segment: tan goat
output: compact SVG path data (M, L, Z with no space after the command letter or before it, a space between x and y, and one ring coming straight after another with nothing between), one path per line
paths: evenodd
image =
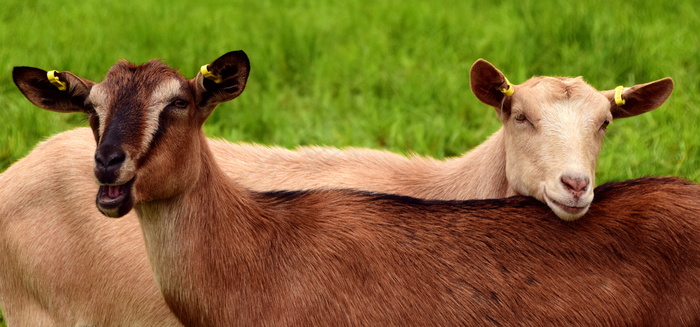
M259 193L246 190L220 170L200 127L218 103L237 97L243 91L249 68L247 57L241 52L228 53L208 66L222 81L218 84L201 76L189 81L156 60L139 67L120 61L99 85L67 73L60 76L69 86L67 93L56 92L44 79L46 72L35 68L15 68L14 77L21 90L35 105L58 112L87 112L97 140L94 172L99 183L96 204L106 216L121 217L135 207L145 236L147 249L158 283L169 306L186 325L226 326L239 325L503 325L697 325L700 321L700 253L699 186L676 179L645 179L602 187L588 218L571 224L560 221L541 203L523 197L495 200L456 202L425 201L406 197L348 191L310 191Z
M156 286L146 254L142 233L135 214L116 221L106 219L93 207L97 190L91 165L82 164L94 160L94 139L89 136L88 142L71 142L70 137L81 133L77 130L60 134L39 145L28 155L14 164L0 175L0 303L7 326L141 326L145 327L182 325L167 307ZM79 189L87 192L72 192Z
M277 189L351 188L440 200L498 198L515 195L529 195L545 203L563 220L574 220L584 215L593 197L593 187L598 156L607 125L612 119L632 116L656 109L664 103L673 90L673 80L667 78L625 89L618 96L627 103L617 105L614 90L599 92L579 78L534 77L520 85L511 85L500 71L484 60L478 60L471 69L471 88L479 99L495 108L503 127L482 144L460 157L442 161L423 157L408 158L385 151L361 149L343 149L307 147L292 151L278 148L262 149L249 145L212 144L212 148L225 171L236 171L234 178L239 182L258 191ZM500 89L508 88L507 97Z

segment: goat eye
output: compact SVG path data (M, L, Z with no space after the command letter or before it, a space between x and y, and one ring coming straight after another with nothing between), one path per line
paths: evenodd
M524 114L518 113L514 115L514 119L518 122L523 122L527 121L527 117Z
M610 121L609 120L605 120L602 125L601 128L601 129L605 130L610 123Z
M172 105L178 108L182 109L187 107L188 103L186 100L181 99L177 99L172 102Z
M84 103L84 105L85 109L89 112L87 113L91 113L95 112L94 105L91 103L88 102Z

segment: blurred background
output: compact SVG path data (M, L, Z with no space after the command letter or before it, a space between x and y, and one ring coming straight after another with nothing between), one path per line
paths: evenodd
M82 115L61 115L36 108L25 99L11 81L11 67L21 65L69 71L98 82L119 58L140 64L156 57L192 78L200 66L231 50L245 49L253 67L246 91L240 98L221 106L205 126L208 135L227 139L292 147L309 144L370 147L440 157L461 155L501 126L492 109L479 102L470 91L468 74L472 62L485 57L517 84L535 75L581 76L597 89L611 89L620 84L629 86L671 76L677 85L667 104L650 113L616 121L608 130L599 165L598 182L625 179L646 175L677 175L700 182L698 75L700 15L693 1L550 1L534 0L508 1L417 1L413 0L357 1L304 0L298 1L210 1L192 2L132 0L80 2L5 0L0 18L0 104L0 171L25 154L39 141L55 133L86 124Z
M58 114L36 108L19 93L11 79L12 66L33 66L45 69L69 70L85 78L100 81L111 66L121 58L140 64L156 57L192 78L201 66L232 50L244 49L251 59L252 71L245 91L240 98L221 106L204 126L208 135L229 140L273 144L291 148L301 145L359 146L439 157L462 155L501 127L493 110L475 99L469 88L469 68L478 57L491 61L516 85L535 75L580 76L600 90L643 83L669 76L674 78L676 89L663 107L648 114L616 121L608 129L598 168L598 183L650 175L677 175L700 183L700 134L699 49L700 15L695 0L675 1L522 0L518 1L317 0L273 1L152 1L148 0L86 1L3 0L0 21L0 172L27 153L40 141L53 134L87 124L81 114Z

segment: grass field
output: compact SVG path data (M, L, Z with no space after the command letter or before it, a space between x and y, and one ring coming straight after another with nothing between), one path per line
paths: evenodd
M247 1L225 0L190 2L128 0L84 2L5 0L0 15L0 138L0 172L31 150L37 142L55 133L86 124L81 115L63 115L35 108L20 93L11 81L12 66L23 65L70 71L98 82L119 58L139 63L158 57L190 78L200 66L231 50L244 49L251 59L252 71L246 90L240 98L221 106L204 126L208 134L236 141L251 141L290 147L309 144L370 147L442 157L459 155L478 144L500 127L493 110L480 103L469 90L468 70L475 59L484 58L497 65L516 85L535 75L582 76L599 90L641 83L672 76L677 87L667 103L655 112L617 121L609 127L598 168L598 183L650 175L677 175L700 183L700 97L699 82L700 14L694 1L552 1L532 0L508 1L418 1L414 0L358 1L303 0L299 1Z

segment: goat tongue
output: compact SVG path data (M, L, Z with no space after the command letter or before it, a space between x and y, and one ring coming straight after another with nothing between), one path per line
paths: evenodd
M107 186L106 194L108 198L113 199L114 199L120 196L121 193L122 195L122 187L120 186Z
M99 198L103 201L113 201L117 199L125 193L124 185L104 185L100 187L99 194Z

